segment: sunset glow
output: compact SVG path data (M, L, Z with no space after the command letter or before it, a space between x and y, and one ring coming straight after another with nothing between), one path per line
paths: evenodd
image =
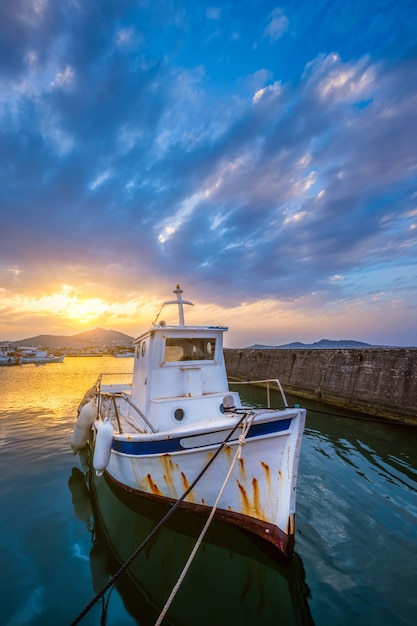
M6 3L0 11L6 54L0 54L0 143L3 165L0 169L0 342L45 334L71 334L100 327L135 335L147 328L178 282L196 306L187 312L193 322L229 325L229 346L317 341L322 338L355 340L384 345L417 346L417 231L416 188L417 98L415 38L417 15L413 1L356 3L351 12L344 3L283 2L279 6L268 0L223 4L165 2L161 3L103 3L92 0L85 11L79 3L29 2Z

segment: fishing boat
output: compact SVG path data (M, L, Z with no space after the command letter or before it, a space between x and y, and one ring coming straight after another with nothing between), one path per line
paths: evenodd
M32 364L39 365L51 363L63 363L65 355L56 356L52 354L49 354L47 350L40 350L36 348L28 347L21 348L22 357L21 364Z
M22 357L20 353L15 350L17 349L7 345L3 345L5 346L0 346L0 366L15 366L20 365L22 361Z
M109 382L103 373L81 401L71 443L74 455L88 444L92 447L93 469L98 476L103 475L128 492L169 504L209 518L216 518L237 526L275 548L285 557L292 557L294 548L296 489L298 465L306 412L297 405L289 407L282 386L276 381L282 395L283 408L255 407L243 406L239 393L229 389L223 353L223 336L228 327L185 325L184 307L193 303L182 299L182 290L178 284L174 291L176 299L165 302L150 328L134 340L135 352L132 379L127 385L114 378ZM179 324L169 325L159 318L164 306L177 306ZM249 381L269 385L270 381Z
M179 509L132 561L131 556L152 532L165 513L163 504L128 492L115 484L106 473L101 479L88 471L85 475L79 468L73 468L67 485L71 491L75 514L91 535L90 566L93 590L97 593L113 578L126 610L142 626L150 625L154 626L168 596L175 584L185 561L192 550L201 529L201 519ZM235 623L255 624L259 626L281 623L296 626L313 626L307 598L308 590L302 561L296 553L289 563L282 564L254 543L244 531L214 519L193 564L193 576L188 576L170 609L167 622L172 625L190 626L229 625ZM123 573L119 573L121 568L130 559L130 565Z
M119 352L114 354L114 357L117 358L130 358L134 357L134 352L130 351L122 351L124 352Z

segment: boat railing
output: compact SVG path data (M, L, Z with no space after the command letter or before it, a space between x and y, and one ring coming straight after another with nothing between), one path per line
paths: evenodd
M267 407L271 409L270 394L270 385L275 384L278 388L281 394L284 404L285 408L288 408L288 403L286 398L285 393L279 379L275 378L276 379L268 379L258 380L244 381L228 380L229 384L238 385L262 385L262 386L266 385L267 399Z
M131 371L129 372L108 372L102 373L100 374L98 379L97 384L101 384L102 380L103 377L112 376L130 376L130 378L132 377L132 373Z
M127 376L132 374L130 373L101 373L96 384L99 397L110 399L111 397L113 404L116 417L119 427L120 432L121 430L121 426L119 413L116 398L120 398L133 409L153 433L158 432L141 410L132 401L130 397L126 391L126 387L131 387L131 383L121 384L113 384L106 386L105 384L103 389L102 386L102 379L106 376L116 376L114 375Z

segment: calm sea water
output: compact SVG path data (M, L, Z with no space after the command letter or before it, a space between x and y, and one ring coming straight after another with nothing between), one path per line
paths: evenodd
M163 624L245 624L254 626L299 624L334 625L415 625L417 612L417 429L325 414L323 406L309 409L300 462L297 502L296 556L288 567L274 561L237 530L217 523L211 528ZM64 363L40 366L0 367L0 543L1 563L0 624L9 626L32 625L70 625L120 564L141 542L161 516L161 512L148 504L138 503L111 489L103 479L96 485L98 496L103 505L99 516L92 506L84 479L83 458L71 454L69 442L79 401L101 372L130 372L133 364L130 359L96 358L66 358ZM204 522L191 521L183 514L176 517L134 563L130 572L79 623L88 625L154 624ZM258 390L247 402L258 403Z

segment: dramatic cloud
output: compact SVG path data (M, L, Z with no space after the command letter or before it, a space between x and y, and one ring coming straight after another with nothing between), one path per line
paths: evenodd
M162 3L94 1L89 3L20 1L0 6L0 297L0 341L59 328L73 328L76 320L135 333L147 300L157 304L180 281L188 297L202 303L202 310L239 330L233 341L241 344L320 339L322 335L383 343L417 344L414 316L416 306L417 162L417 16L412 1L356 3L294 3L247 2L218 6L202 3L190 7L174 0Z

